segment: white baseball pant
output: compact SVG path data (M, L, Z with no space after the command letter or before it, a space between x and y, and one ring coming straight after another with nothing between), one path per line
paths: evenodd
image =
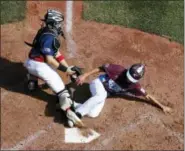
M102 110L105 103L105 101L107 97L107 92L104 87L102 83L98 77L97 79L93 80L90 84L90 89L92 96L91 98L90 98L84 103L80 105L78 103L76 110L76 112L78 112L83 116L87 115L88 116L94 118L98 116Z
M27 59L25 63L24 64L24 65L27 69L29 73L35 76L40 78L45 81L52 90L56 93L57 93L61 91L65 88L65 86L61 78L57 72L56 72L54 68L53 68L47 64L43 62L41 62L35 61L31 59Z

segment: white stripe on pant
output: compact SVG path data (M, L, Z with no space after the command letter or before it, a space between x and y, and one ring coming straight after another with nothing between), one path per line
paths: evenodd
M102 110L105 103L105 101L107 97L107 92L104 87L102 83L98 77L97 79L93 80L90 84L90 89L92 96L92 97L87 100L84 104L78 105L77 110L76 108L76 112L78 112L83 116L88 115L86 116L92 117L94 118L98 116Z
M65 86L61 78L57 72L51 67L47 64L43 62L33 61L35 60L29 59L25 62L26 63L24 65L27 69L29 73L35 76L40 78L45 81L52 90L56 93L57 93L64 89L65 87Z

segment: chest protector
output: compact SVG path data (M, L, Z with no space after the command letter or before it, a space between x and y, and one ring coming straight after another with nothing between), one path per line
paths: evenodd
M60 47L60 41L59 41L57 32L53 31L55 30L49 29L48 27L44 27L40 29L39 30L36 35L34 39L32 44L33 48L37 49L35 50L40 50L41 48L40 41L42 37L42 36L47 34L49 35L53 35L53 41L52 45L53 49L55 52L56 53Z

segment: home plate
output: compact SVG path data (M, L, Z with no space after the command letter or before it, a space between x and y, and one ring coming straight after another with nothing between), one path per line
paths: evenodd
M83 133L83 130L78 128L65 128L65 143L88 143L96 139L101 135L95 131L91 129L89 129L90 134L89 134L86 136L85 136L81 133Z

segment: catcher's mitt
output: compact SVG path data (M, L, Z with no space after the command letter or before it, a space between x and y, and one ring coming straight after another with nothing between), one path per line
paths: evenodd
M71 69L71 70L76 72L74 73L76 74L70 75L70 78L72 82L76 82L76 80L78 77L79 76L83 74L82 72L82 68L81 68L77 66L73 66Z

